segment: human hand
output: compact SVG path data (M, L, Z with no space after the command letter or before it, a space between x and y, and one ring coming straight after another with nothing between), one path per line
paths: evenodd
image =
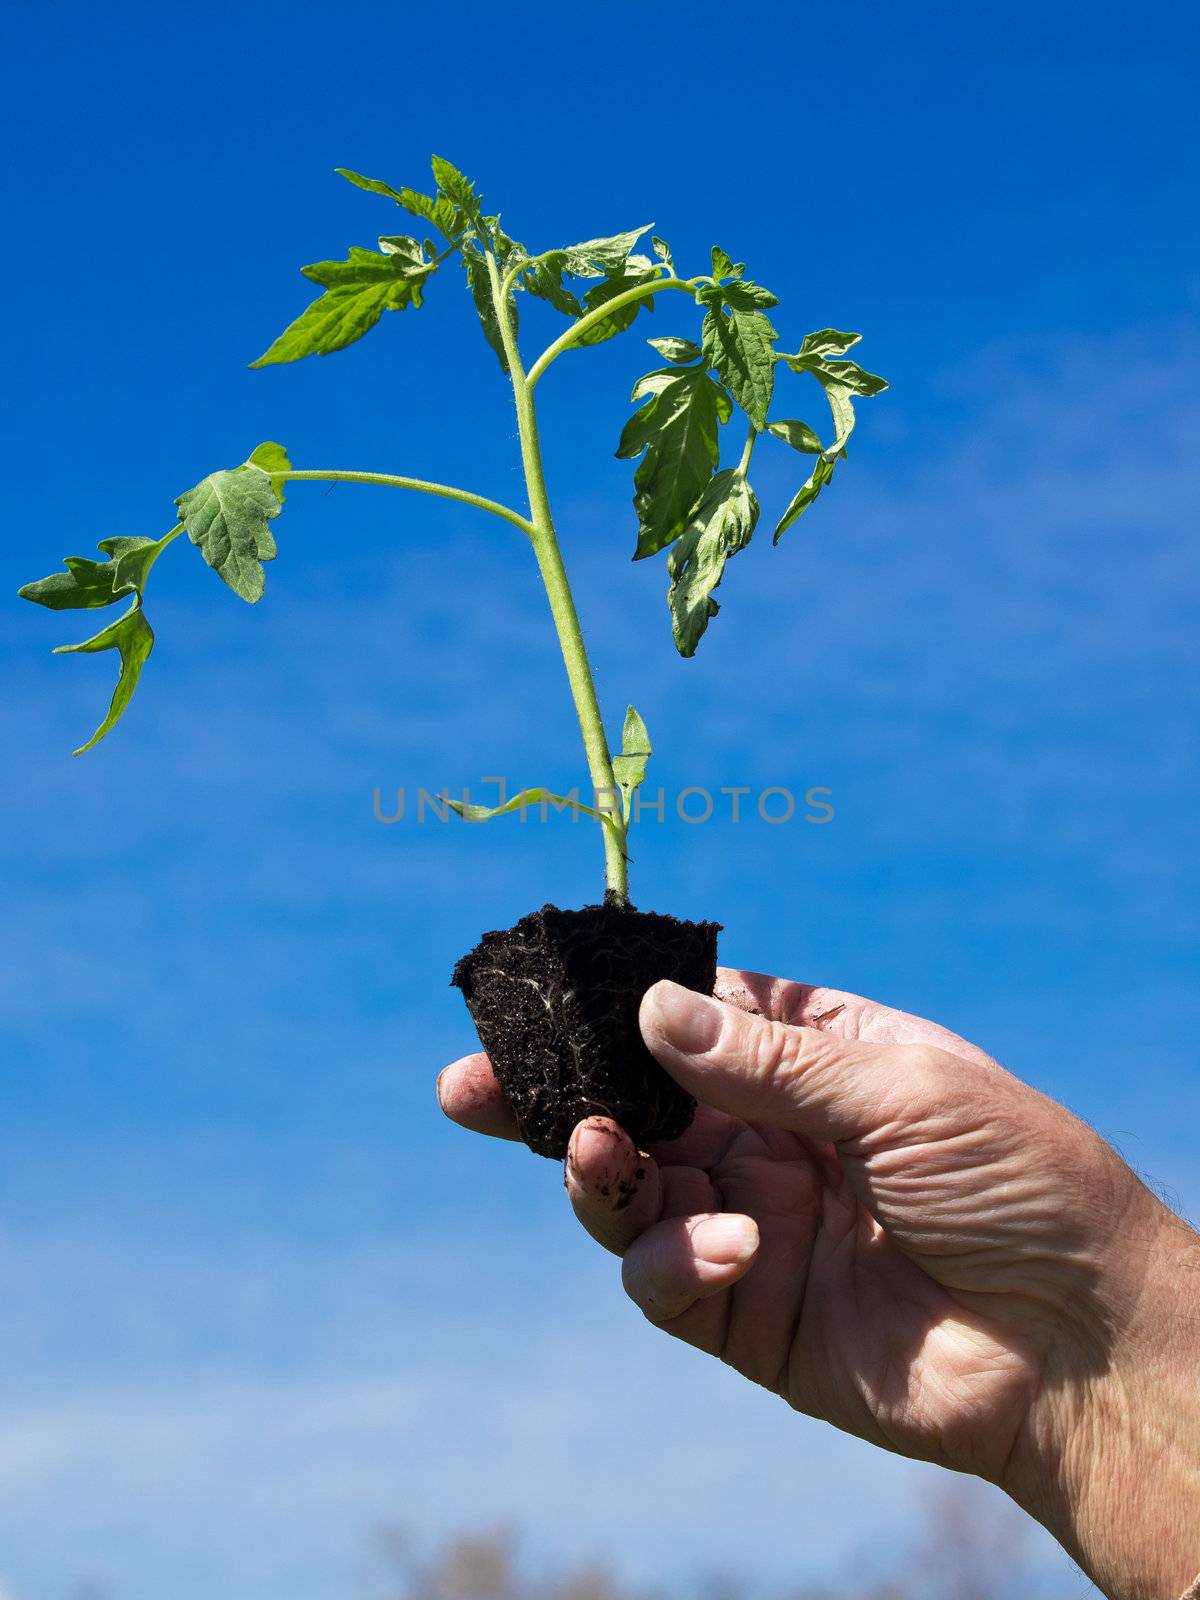
M855 996L746 973L721 971L715 1002L668 983L654 986L643 1003L642 1031L657 1060L702 1103L684 1137L641 1155L612 1121L593 1117L576 1128L566 1166L566 1189L583 1227L623 1259L625 1288L653 1323L720 1358L799 1409L887 1448L989 1478L1045 1523L1107 1592L1124 1600L1174 1600L1200 1561L1200 1241L1145 1188L1111 1148L1076 1118L946 1030ZM509 1138L516 1132L485 1056L457 1061L438 1081L443 1110L467 1127Z

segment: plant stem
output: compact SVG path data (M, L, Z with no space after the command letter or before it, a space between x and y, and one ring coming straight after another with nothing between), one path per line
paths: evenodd
M493 252L486 253L494 304L514 392L522 456L532 524L531 539L552 614L582 734L587 761L598 808L609 812L615 826L603 826L607 895L618 904L628 904L628 868L625 826L603 721L580 622L559 546L548 499L531 383L524 372L506 296Z
M315 469L275 472L270 475L290 481L325 481L359 483L398 487L458 501L489 512L513 524L532 539L535 531L532 523L519 513L499 503L469 491L433 482L402 476L372 472Z
M750 461L759 432L752 422L750 423L744 448L736 470L738 474L744 477L748 469Z
M620 309L664 290L681 290L694 295L698 280L683 280L672 276L637 286L618 295L573 323L571 327L545 350L530 369L525 381L531 392L546 369L565 350L575 346L581 335Z

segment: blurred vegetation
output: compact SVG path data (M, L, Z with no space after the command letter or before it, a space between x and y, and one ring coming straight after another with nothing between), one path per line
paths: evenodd
M1027 1553L1024 1520L1017 1511L985 1502L977 1492L952 1489L931 1499L914 1539L888 1553L874 1543L835 1582L818 1585L802 1582L785 1589L766 1590L760 1583L740 1580L733 1571L690 1588L695 1600L1012 1600L1013 1595L1028 1600L1040 1591L1037 1575ZM397 1526L379 1529L375 1538L373 1600L675 1600L680 1590L630 1586L605 1566L585 1565L573 1570L542 1570L521 1559L517 1541L509 1530L492 1528L459 1536L424 1554L405 1529Z

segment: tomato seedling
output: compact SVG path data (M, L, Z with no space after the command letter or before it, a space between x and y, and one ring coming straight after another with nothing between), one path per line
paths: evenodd
M144 607L146 584L159 557L184 533L228 587L251 605L261 600L286 484L319 481L384 485L459 501L506 521L526 536L541 574L582 735L593 803L528 788L494 809L447 802L472 822L546 801L584 811L599 822L605 857L605 904L570 913L547 907L503 934L490 934L455 970L528 1142L542 1153L560 1155L573 1122L593 1109L617 1115L637 1138L664 1137L691 1113L691 1104L650 1059L636 1031L636 1000L661 976L712 988L716 926L635 912L629 903L627 842L633 793L643 780L651 748L644 721L628 707L619 754L612 755L547 493L534 396L549 367L567 352L603 342L629 329L659 296L682 295L699 320L692 335L649 339L662 364L637 380L616 454L634 462L635 560L666 553L671 628L680 655L691 656L719 607L714 597L729 559L750 543L761 511L748 477L754 452L764 434L813 459L810 471L780 516L773 535L776 544L831 480L855 425L854 399L881 393L888 385L846 356L861 336L828 328L805 334L793 353L782 352L769 315L777 298L715 245L707 272L684 277L664 240L652 235L649 255L637 250L648 226L534 253L508 235L467 178L447 160L433 157L433 195L337 169L343 178L421 221L430 236L382 235L375 250L351 247L346 258L300 269L322 292L252 365L261 367L344 350L392 312L420 308L433 278L458 262L485 337L512 386L528 505L518 510L461 487L384 472L294 467L282 445L263 442L237 467L215 471L175 500L179 519L161 538L112 536L98 544L104 560L67 556L64 571L23 587L21 596L56 611L128 605L104 630L60 652L118 652L120 674L107 714L78 756L109 734L128 706L155 641ZM828 444L806 421L771 415L779 366L818 381L832 417ZM543 300L568 320L565 330L526 367L518 339L520 296ZM722 467L721 435L737 410L747 425L737 461Z

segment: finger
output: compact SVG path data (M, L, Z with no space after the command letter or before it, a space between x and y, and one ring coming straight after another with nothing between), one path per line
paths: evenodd
M436 1093L442 1110L449 1119L472 1131L508 1140L519 1140L516 1123L486 1054L476 1053L462 1058L444 1069L437 1080Z
M657 1164L637 1149L615 1120L594 1116L579 1123L571 1135L563 1180L576 1217L593 1238L615 1254L621 1255L646 1227L659 1220L662 1213L662 1180Z
M626 1291L650 1321L660 1325L671 1322L691 1309L696 1303L729 1287L747 1273L759 1248L758 1225L749 1216L726 1213L711 1213L704 1215L667 1219L646 1230L627 1250L621 1274Z
M641 1005L641 1028L648 1047L668 1072L702 1102L748 1120L774 1124L816 1138L841 1143L929 1111L943 1101L957 1078L962 1088L963 1062L926 1045L882 1046L835 1038L817 1029L769 1020L665 981L651 987Z
M994 1065L993 1059L976 1046L938 1024L850 992L786 980L759 973L719 967L714 993L717 997L739 1008L778 1021L818 1028L838 1037L876 1043L926 1043L978 1064Z

